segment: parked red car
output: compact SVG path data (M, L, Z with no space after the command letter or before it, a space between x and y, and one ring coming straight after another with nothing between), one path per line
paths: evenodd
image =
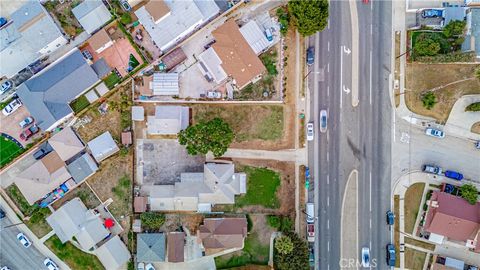
M27 141L30 137L39 132L39 130L38 126L34 124L32 126L25 130L20 134L20 138L25 141Z

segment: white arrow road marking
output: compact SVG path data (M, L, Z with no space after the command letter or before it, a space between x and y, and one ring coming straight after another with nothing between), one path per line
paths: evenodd
M349 94L351 91L349 88L344 85L343 86L343 91L347 94Z
M351 52L351 50L345 46L343 46L343 50L345 54L346 53L348 56Z

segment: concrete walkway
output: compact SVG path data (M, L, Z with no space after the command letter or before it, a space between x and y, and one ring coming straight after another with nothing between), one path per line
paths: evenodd
M447 120L444 130L447 134L452 134L456 136L470 139L475 140L480 140L480 134L476 134L470 131L473 124L480 121L480 112L466 112L465 109L467 106L475 102L480 102L480 95L466 95L457 100L452 109Z
M61 269L70 270L69 266L57 257L51 250L46 247L43 243L23 222L15 213L11 207L6 202L3 197L0 196L0 204L7 216L14 224L20 224L15 226L29 238L36 249L46 257L51 258Z
M274 160L292 162L296 162L305 164L306 162L305 148L298 149L296 150L292 149L275 151L262 150L246 149L239 149L229 148L223 156L224 157L243 159L251 159ZM207 156L207 160L213 157L209 153Z
M272 232L270 239L269 252L269 260L268 265L272 267L273 267L273 260L274 242L275 238L280 236L283 234L280 232Z

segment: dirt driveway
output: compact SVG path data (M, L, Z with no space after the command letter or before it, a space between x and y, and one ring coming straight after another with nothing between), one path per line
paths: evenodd
M30 116L30 114L24 105L23 105L10 115L6 116L2 113L0 113L0 132L10 135L14 138L24 146L29 143L30 143L33 137L26 141L21 140L19 136L23 130L19 125L20 122L24 120L28 116Z

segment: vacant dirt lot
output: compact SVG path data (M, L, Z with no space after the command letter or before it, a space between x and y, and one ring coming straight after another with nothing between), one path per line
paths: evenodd
M475 78L474 72L480 65L472 64L431 64L407 63L406 80L406 103L409 109L416 113L423 115L432 117L436 119L441 123L445 123L452 108L455 101L463 95L474 94L480 94L480 80ZM430 110L424 109L421 99L422 95L428 91L434 91L438 103Z
M480 134L480 122L477 122L472 126L471 131L475 133Z

